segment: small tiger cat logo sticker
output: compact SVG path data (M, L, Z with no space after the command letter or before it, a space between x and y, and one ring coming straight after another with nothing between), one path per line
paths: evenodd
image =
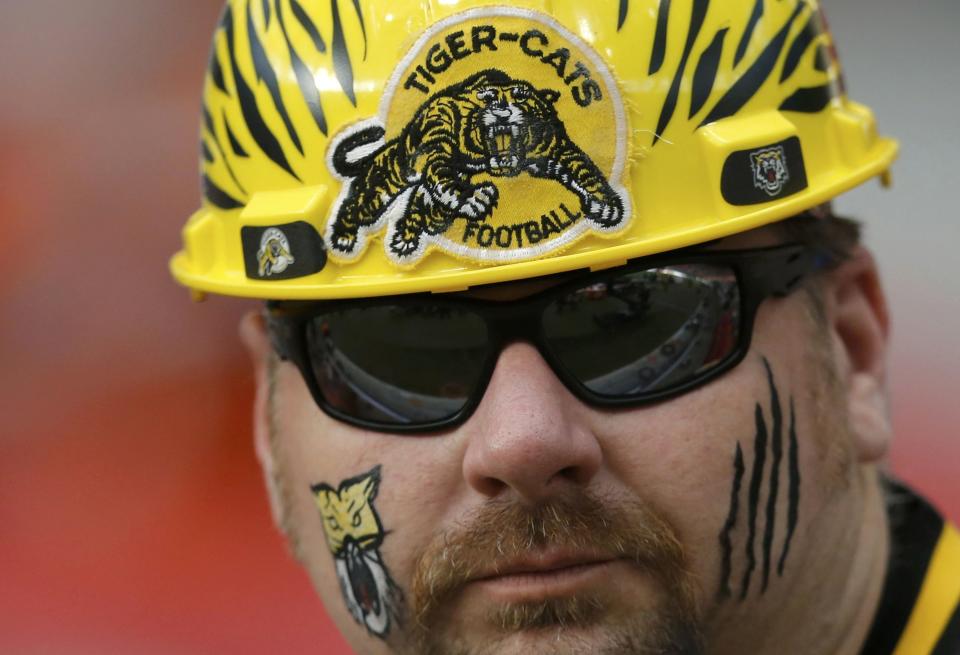
M773 198L779 194L790 179L789 172L786 163L786 157L783 146L775 146L750 153L751 165L754 175L754 186Z
M291 265L295 262L288 239L282 231L276 228L271 228L264 231L257 254L258 270L259 277L267 277L283 273Z
M373 504L379 488L381 467L377 466L368 472L341 482L337 488L321 483L310 487L321 515L327 543L333 556L341 591L351 615L373 635L384 638L391 626L391 620L397 621L402 603L402 594L391 578L379 552L385 533Z
M535 259L567 249L586 236L610 237L628 227L632 209L626 186L627 126L619 91L603 61L584 42L544 15L518 8L492 7L463 12L438 23L421 37L397 67L386 88L378 116L347 127L330 142L326 163L343 185L329 215L325 235L332 259L347 262L360 258L375 235L381 238L387 259L399 267L412 268L434 249L474 263L497 263Z

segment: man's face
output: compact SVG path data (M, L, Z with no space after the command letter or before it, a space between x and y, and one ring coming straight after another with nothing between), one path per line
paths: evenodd
M783 609L840 591L827 572L845 563L844 546L852 542L858 497L852 484L855 457L847 429L845 392L835 368L837 345L804 292L765 301L757 315L751 349L743 363L701 388L658 404L614 411L591 408L573 397L529 343L513 343L504 349L480 406L466 423L440 435L404 436L363 430L334 420L318 409L294 365L273 364L263 426L271 444L265 459L284 528L335 622L358 652L497 653L700 653L702 636L718 651L753 652L763 635L789 614ZM761 232L731 240L732 248L767 244L771 235Z

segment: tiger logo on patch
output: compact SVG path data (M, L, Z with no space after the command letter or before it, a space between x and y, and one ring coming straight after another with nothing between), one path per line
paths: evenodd
M567 248L586 235L608 236L620 233L630 221L631 203L626 188L626 124L618 90L603 62L581 41L545 16L521 9L491 8L461 13L434 26L412 49L391 78L378 116L350 126L331 141L327 165L344 184L327 220L326 237L332 259L348 262L360 258L373 236L381 237L388 261L403 267L414 266L434 249L473 262L494 263L534 259Z

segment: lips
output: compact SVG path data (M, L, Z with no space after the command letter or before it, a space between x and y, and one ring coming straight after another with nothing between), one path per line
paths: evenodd
M519 559L494 563L477 574L471 582L504 601L517 601L566 595L607 578L609 567L616 561L610 557L592 553L564 553L557 552L530 555Z

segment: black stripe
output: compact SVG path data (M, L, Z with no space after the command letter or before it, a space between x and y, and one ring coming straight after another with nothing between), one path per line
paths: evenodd
M242 207L242 203L231 196L216 185L206 175L202 175L202 186L203 194L213 205L226 210Z
M297 0L290 0L290 6L296 19L311 38L316 49L321 53L325 53L327 48L323 38L316 26L302 7Z
M791 541L797 525L799 516L799 498L801 478L800 479L798 444L796 428L794 401L791 396L790 403L789 448L789 460L788 521L787 532L784 544L778 564L778 575L783 575Z
M226 127L229 142L233 153L237 156L246 158L250 155L247 152L239 142L224 114L224 123Z
M960 654L960 604L958 604L940 637L931 655L956 655Z
M736 114L754 95L769 77L782 51L791 26L807 4L799 1L796 8L786 24L767 46L755 62L721 99L699 127Z
M821 111L828 105L832 98L832 92L829 84L817 87L800 88L780 105L779 109L782 111L792 111L806 113L817 113Z
M207 144L205 139L201 138L201 153L203 158L206 162L211 163L214 161L214 157Z
M265 29L269 28L271 20L271 11L270 0L261 0L262 4L262 9L264 20Z
M212 117L210 113L209 108L205 102L202 107L202 115L203 123L205 127L211 136L215 139L217 138Z
M367 46L368 42L364 18L359 0L353 0L353 5L359 21L364 42L364 51L363 60L366 60L367 54Z
M247 193L244 187L236 176L219 138L214 141L223 163L232 180L243 194ZM232 146L236 145L243 152L243 156L248 156L244 150L238 143L234 144L235 138L226 117L226 110L222 115L223 121L228 133L228 137L231 141ZM234 149L235 154L238 154Z
M743 475L745 470L742 449L738 441L734 461L734 478L731 490L729 513L720 535L720 541L722 549L722 561L721 584L719 594L720 598L729 598L732 593L730 585L730 580L732 569L732 545L731 534L736 525L739 509L739 498Z
M289 116L282 98L277 77L270 63L265 50L259 38L254 24L250 5L248 5L246 14L248 38L257 79L265 83L270 92L274 105L282 120L289 136L294 145L302 155L303 149L299 137Z
M830 65L830 56L827 47L824 45L820 45L816 52L814 65L815 69L821 72L828 72Z
M762 592L768 588L776 514L776 505L779 489L779 469L782 457L783 432L782 427L782 412L779 395L768 360L763 357L763 363L766 370L771 398L772 432L771 449L772 456L769 491L766 509L766 522L763 543L763 559Z
M627 17L629 6L629 0L619 0L619 8L617 28L618 32L622 27Z
M749 588L751 577L756 566L755 547L756 524L761 486L766 457L767 437L767 430L761 407L758 402L755 409L756 434L754 447L755 453L755 458L753 467L748 499L749 529L746 549L747 567L743 577L740 597L741 601L746 598Z
M925 577L934 550L943 531L943 520L929 504L906 488L892 481L884 480L884 488L891 533L891 549L881 602L870 633L861 652L862 655L875 655L881 653L892 653L900 639L913 610Z
M751 39L754 33L756 27L764 13L764 0L755 0L754 6L735 54L734 65L738 65L745 55Z
M228 173L241 192L245 194L246 192L244 188L235 175L230 165L222 146L220 136L216 131L214 121L205 102L202 107L202 112L204 125L211 139L217 153L220 157ZM226 116L224 112L224 123L227 127L228 135L232 141L234 137L226 120ZM212 163L214 158L207 160ZM207 145L204 143L204 149Z
M669 17L671 0L660 0L655 36L649 68L649 74L652 75L658 72L662 66L665 58L667 39L667 31L669 23Z
M283 34L288 46L288 50L301 93L320 131L326 136L328 128L324 112L322 106L320 92L317 86L316 81L309 68L295 50L289 37L283 15L282 9L279 5L276 13Z
M691 23L681 60L664 104L652 144L656 145L672 118L677 104L682 78L694 44L702 27L709 4L709 0L693 0Z
M787 80L795 71L804 53L806 52L810 45L819 34L819 27L820 23L816 14L813 14L807 23L793 42L789 48L780 79L781 84Z
M725 38L730 28L722 28L715 36L711 43L701 56L694 75L693 82L690 116L691 119L702 109L714 87Z
M331 0L331 8L333 19L333 37L332 44L334 67L335 74L342 89L355 107L356 99L354 89L354 80L351 61L347 47L338 8L337 0Z
M235 33L231 19L227 24L228 39L232 74L242 113L248 129L260 149L276 164L299 181L300 179L292 169L279 143L264 121L257 106L253 92L241 74L237 63L236 52ZM233 14L228 5L227 14Z
M225 93L227 92L223 75L223 71L217 49L217 43L215 38L211 50L209 65L212 80L218 89Z
M231 5L229 3L225 3L223 11L221 13L217 29L222 29L229 32L233 22Z

